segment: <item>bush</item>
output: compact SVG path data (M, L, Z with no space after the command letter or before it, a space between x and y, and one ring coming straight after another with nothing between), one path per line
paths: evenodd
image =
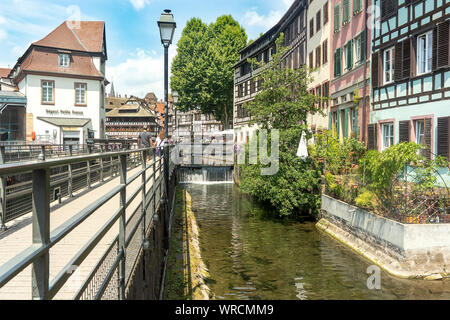
M240 190L251 195L260 201L270 205L280 217L295 216L299 214L317 214L320 207L320 184L321 180L320 173L311 159L302 160L296 156L294 149L298 146L301 134L293 131L287 132L281 132L280 141L280 147L279 170L275 175L269 176L261 176L261 169L262 165L259 162L255 165L240 165L241 179ZM252 139L258 139L257 133ZM248 156L248 145L245 152Z

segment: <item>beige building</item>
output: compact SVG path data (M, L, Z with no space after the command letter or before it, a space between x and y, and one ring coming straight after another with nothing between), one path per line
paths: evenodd
M311 91L317 96L328 97L329 93L330 65L331 65L330 46L330 0L315 0L310 2L307 12L307 24L308 28L307 37L307 66L316 70L312 74L313 81L309 86ZM321 102L321 108L325 116L318 113L308 116L308 123L312 129L328 129L328 117L330 106L330 102L326 100Z

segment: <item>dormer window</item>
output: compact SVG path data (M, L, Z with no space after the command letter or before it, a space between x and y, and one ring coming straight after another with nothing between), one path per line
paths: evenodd
M65 54L59 54L59 67L69 67L70 65L70 56L71 55L63 53Z

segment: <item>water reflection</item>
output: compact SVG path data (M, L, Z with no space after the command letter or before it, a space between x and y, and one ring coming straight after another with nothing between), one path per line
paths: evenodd
M218 299L450 299L450 281L430 282L396 279L383 272L381 276L381 290L369 290L365 284L369 275L365 273L370 263L333 239L317 230L313 222L283 222L267 218L267 211L238 192L236 187L230 184L202 185L184 185L192 196L192 204L199 223L202 254L211 274L210 286Z

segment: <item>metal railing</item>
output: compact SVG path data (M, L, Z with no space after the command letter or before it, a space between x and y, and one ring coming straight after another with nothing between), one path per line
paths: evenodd
M160 205L170 205L164 194L164 181L162 172L163 162L162 157L157 157L153 149L145 149L100 153L41 161L34 161L16 164L5 164L0 167L0 177L32 172L32 220L33 240L32 245L15 256L0 267L0 288L13 279L27 267L32 265L32 274L30 286L33 299L52 299L69 279L73 271L73 266L79 266L118 221L120 229L111 244L99 260L75 295L73 299L125 299L127 286L133 273L131 272L141 251L145 249L145 239L152 221L159 218L157 214ZM93 203L78 212L54 230L50 230L51 169L64 166L71 166L81 162L91 163L105 158L117 158L118 172L120 176L120 183ZM50 249L67 237L76 228L116 195L120 196L120 205L104 225L99 227L97 231L70 260L50 282ZM130 159L137 156L142 160L146 160L148 154L153 154L152 161L142 161L140 170L131 177L127 176ZM139 204L127 220L125 211L140 193L142 197ZM141 177L141 183L131 194L127 194L127 187ZM175 163L169 163L170 178L175 170ZM148 169L153 173L147 176ZM149 182L152 186L147 190Z
M57 201L61 202L63 197L73 197L74 193L86 189L90 189L94 184L103 182L108 179L118 175L118 166L119 160L117 156L105 157L92 161L85 161L51 168L50 177L50 185L51 189L50 198L50 202ZM31 172L23 173L0 178L0 230L6 230L5 224L10 221L28 213L32 212L32 176ZM62 146L50 146L53 148L51 154L57 157L67 157L76 155L91 154L95 152L103 153L107 150L113 150L123 146L114 144L106 145L102 144L98 145L87 145L85 149L77 148L79 146L64 146L61 153L52 152L59 149ZM29 158L35 158L43 160L47 158L49 153L47 146L38 146L36 153L38 156ZM127 163L129 168L137 166L140 162L140 157L132 156ZM7 153L4 147L0 145L0 164L6 163Z

